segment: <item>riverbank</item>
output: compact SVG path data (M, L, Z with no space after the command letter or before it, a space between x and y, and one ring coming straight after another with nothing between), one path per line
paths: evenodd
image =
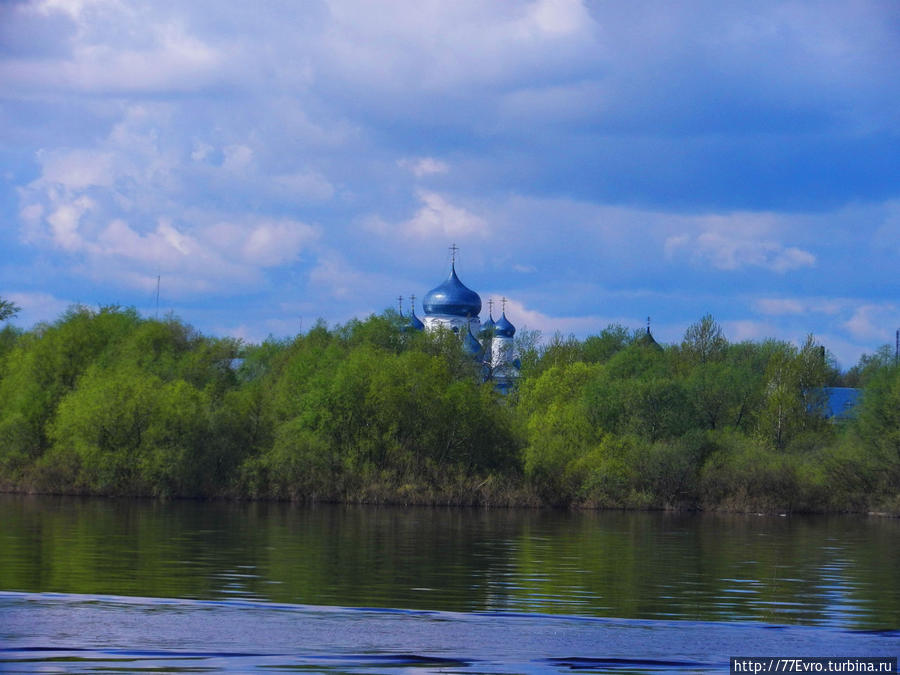
M709 316L689 328L681 345L661 347L614 325L583 341L555 338L542 347L521 332L522 378L508 395L501 395L452 333L406 331L402 318L390 313L330 329L322 323L295 339L254 345L200 335L178 319L148 320L129 309L76 307L54 324L24 334L4 329L0 338L0 484L10 490L55 494L288 500L298 502L382 503L784 513L899 512L900 504L900 367L890 359L868 359L855 373L836 374L812 337L802 347L775 341L730 344ZM858 385L865 391L853 417L837 421L827 418L821 391L835 384Z
M644 494L635 494L619 504L589 499L559 503L547 502L530 486L491 476L483 479L479 477L464 479L450 485L438 486L410 483L394 484L382 482L360 486L352 495L325 491L313 494L287 493L253 495L231 491L213 495L157 495L150 493L93 493L86 491L43 491L39 489L19 489L9 486L0 487L0 494L21 495L153 500L186 500L240 502L285 503L308 505L320 504L366 506L432 507L467 507L497 509L519 509L634 512L651 511L682 513L700 512L763 515L830 515L847 514L894 518L900 517L900 500L834 505L829 508L798 508L795 504L778 502L766 496L751 498L744 494L715 504L698 502L676 504L664 503Z

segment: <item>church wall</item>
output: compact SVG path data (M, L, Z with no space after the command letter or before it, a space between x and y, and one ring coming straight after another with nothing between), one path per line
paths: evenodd
M444 315L435 314L431 315L427 315L423 321L427 331L435 330L441 327L458 332L464 331L467 323L470 327L473 335L477 335L481 325L479 317L468 318L449 315Z

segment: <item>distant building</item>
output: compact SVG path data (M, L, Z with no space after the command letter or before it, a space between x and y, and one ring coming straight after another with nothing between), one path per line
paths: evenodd
M647 322L646 331L638 336L635 341L636 344L653 349L653 350L662 351L663 349L652 336L650 326L650 319L648 316Z
M826 418L835 421L841 421L853 418L855 415L855 408L859 401L861 390L855 388L843 387L825 387L823 390L825 400L823 412Z
M409 329L432 331L443 328L452 331L460 336L464 350L481 364L485 379L493 381L498 390L505 392L510 390L519 376L520 364L514 352L514 337L516 329L506 316L504 297L501 317L495 322L492 315L492 301L488 319L482 324L480 318L482 304L480 296L461 282L455 270L455 254L457 250L454 244L451 248L451 266L448 278L425 295L423 301L424 320L420 320L415 314L415 295L411 299L412 308L408 321Z

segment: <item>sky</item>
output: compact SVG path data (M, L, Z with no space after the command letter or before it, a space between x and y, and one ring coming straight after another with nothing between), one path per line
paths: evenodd
M13 323L24 328L57 318L70 304L134 306L147 317L172 312L207 335L234 335L252 342L304 332L320 318L334 326L420 297L447 277L450 246L456 243L458 276L486 301L507 297L507 317L518 327L585 338L613 323L641 329L650 316L657 341L679 343L687 326L710 313L732 341L772 338L800 342L811 332L845 368L894 338L900 314L900 2L639 1L325 0L246 2L151 0L5 0L0 3L0 295L23 308Z

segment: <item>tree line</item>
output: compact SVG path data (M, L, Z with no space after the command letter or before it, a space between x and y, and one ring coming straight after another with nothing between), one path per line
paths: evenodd
M709 315L689 327L680 344L660 346L647 333L613 325L583 340L556 335L542 343L536 331L519 331L516 347L522 362L521 382L510 395L499 395L451 332L424 333L405 329L405 319L392 311L328 328L323 322L295 338L253 344L203 335L178 318L148 319L129 308L73 306L56 321L26 331L7 325L0 331L0 490L77 494L249 498L320 501L750 510L755 511L900 511L900 370L887 346L842 374L824 348L810 336L802 346L776 340L731 343ZM825 386L860 386L864 393L852 419L837 423L825 417ZM9 317L19 308L3 305Z

